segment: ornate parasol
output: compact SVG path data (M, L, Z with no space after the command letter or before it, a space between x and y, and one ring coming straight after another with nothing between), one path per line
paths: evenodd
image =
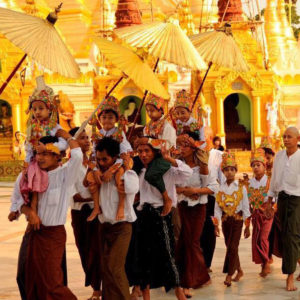
M169 95L157 77L153 72L147 63L144 62L141 58L128 48L113 42L107 40L103 38L95 38L94 40L100 51L106 58L110 60L113 64L134 81L136 85L145 90L155 94L165 99L169 99ZM88 119L83 123L78 131L77 130L76 136L78 136L86 126L101 105L104 100L103 100L92 113ZM109 96L125 76L121 76L120 78L113 87L108 93L105 98Z
M201 84L198 90L193 103L193 108L201 91L209 71L212 65L213 64L230 69L241 72L247 72L249 69L245 60L240 50L233 37L230 24L225 24L225 26L218 29L214 31L206 32L191 36L190 38L199 53L208 64L208 68L203 79Z
M150 54L157 59L162 60L193 70L201 70L207 67L205 63L187 36L183 31L178 24L169 22L157 22L121 28L114 31L117 35L119 37L134 47L140 47L147 48Z
M6 86L12 78L27 56L27 55L44 67L52 71L67 77L78 78L80 74L79 67L58 33L55 28L54 25L57 20L57 14L60 10L62 4L55 9L55 12L50 13L45 20L40 18L4 8L0 8L0 32L15 45L21 49L26 53L5 82L3 84L0 90L0 94L2 93Z
M205 63L187 36L183 31L178 24L169 21L165 22L156 22L128 27L121 28L114 31L120 38L125 40L126 42L135 47L140 47L147 48L150 54L157 59L154 69L155 73L159 60L163 60L180 66L194 70L201 70L207 67ZM133 132L145 100L147 93L146 92L140 105L128 138L130 138Z

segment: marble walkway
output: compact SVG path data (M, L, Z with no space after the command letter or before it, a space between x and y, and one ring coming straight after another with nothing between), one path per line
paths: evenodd
M259 271L259 267L251 262L251 239L246 240L242 239L240 245L240 255L242 267L244 269L245 275L239 283L234 283L230 288L226 288L223 284L224 276L221 272L225 253L224 238L218 238L216 251L213 263L212 284L204 288L195 291L193 299L198 300L202 299L209 300L231 300L235 299L244 300L281 300L300 299L300 291L293 292L287 292L284 290L285 278L281 273L281 263L279 259L275 258L272 267L272 273L268 278L263 279L258 276ZM16 300L20 299L15 279L17 263L17 257L21 240L26 224L24 216L17 222L10 223L7 219L10 203L10 195L12 191L12 185L8 183L0 183L0 300ZM83 287L84 278L77 250L75 245L69 215L66 227L68 236L67 243L67 252L68 274L69 285L73 292L77 295L79 300L87 299L91 293L90 288ZM160 289L152 291L152 300L170 300L176 298L172 292L166 294ZM296 284L300 290L300 282Z

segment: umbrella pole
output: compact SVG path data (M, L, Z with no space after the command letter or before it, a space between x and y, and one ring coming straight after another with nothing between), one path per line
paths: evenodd
M106 98L110 96L111 94L123 79L125 77L121 76L119 79L109 91L105 97Z
M0 96L4 90L17 71L20 67L25 59L26 59L27 55L26 53L21 59L19 63L16 66L12 72L8 77L4 83L2 85L0 89Z
M136 125L138 119L141 113L142 108L144 104L146 97L148 93L148 90L145 90L143 98L141 102L138 110L133 123L133 126L132 126L128 135L128 140L130 139L132 135ZM158 58L155 65L153 69L154 74L158 66L159 60L159 58Z
M204 77L198 90L193 102L192 109L192 111L195 105L199 95L202 89L207 76L209 72L212 65L212 62L210 62L208 66L208 69L207 69Z

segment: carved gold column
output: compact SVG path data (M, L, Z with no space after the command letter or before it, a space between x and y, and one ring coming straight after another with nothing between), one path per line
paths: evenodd
M261 99L262 95L260 93L252 92L252 96L253 102L252 100L253 106L253 110L252 114L253 118L253 141L255 145L255 148L259 146L263 133L261 127L262 122L261 109Z
M14 134L17 131L21 131L21 107L20 103L12 103L12 108L13 124L13 128Z
M224 103L224 98L223 96L219 96L218 98L217 96L217 134L218 136L223 137L225 136L224 123L224 106L223 101Z

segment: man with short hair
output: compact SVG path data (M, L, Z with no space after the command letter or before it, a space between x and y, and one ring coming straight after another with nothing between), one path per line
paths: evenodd
M56 137L47 136L40 139L37 149L36 159L40 168L48 172L49 182L47 190L42 193L38 193L38 211L37 213L24 203L23 199L20 197L17 205L18 211L23 213L27 216L28 221L32 228L28 243L26 270L26 298L32 300L39 300L43 299L56 300L64 299L73 300L77 299L68 287L64 285L61 264L66 242L66 233L64 225L66 221L67 213L69 205L69 200L73 193L74 185L77 180L77 169L82 165L82 153L80 148L72 136L63 130L59 130ZM62 137L69 142L71 150L71 158L67 163L61 166L60 161L60 153L57 143L57 137Z
M277 208L282 230L282 241L283 245L282 254L282 272L288 275L286 285L286 291L293 291L297 290L294 284L294 273L296 268L297 262L300 257L300 173L300 150L296 147L299 140L299 132L297 128L293 127L288 127L283 135L283 140L286 150L279 151L275 158L270 187L268 194L269 198L269 205L268 209L271 209L272 198L278 196L278 203Z

